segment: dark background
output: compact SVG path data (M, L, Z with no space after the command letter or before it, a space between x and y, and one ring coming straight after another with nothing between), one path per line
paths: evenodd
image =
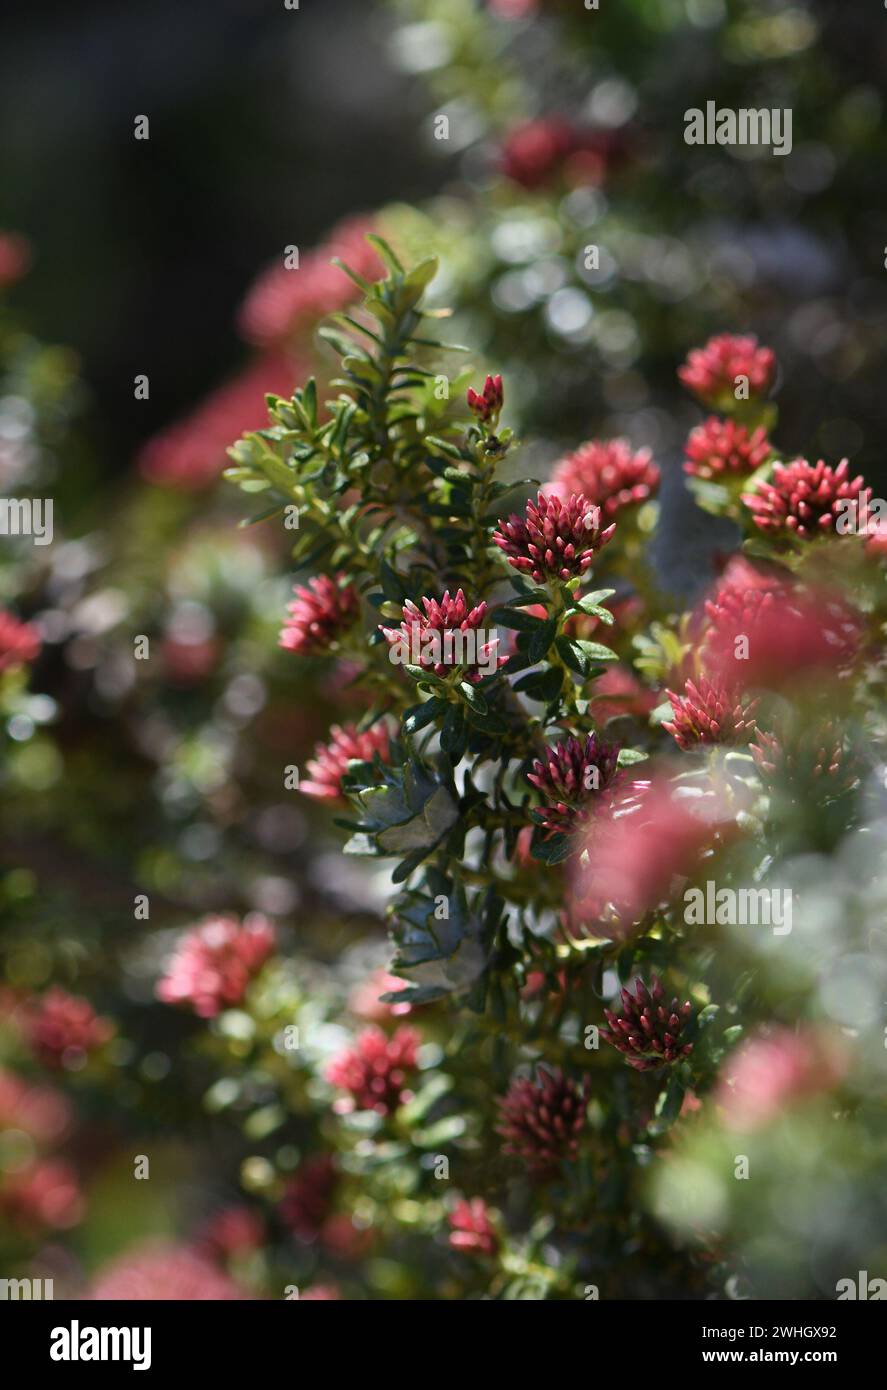
M191 406L246 356L233 325L236 308L253 277L290 242L308 249L337 218L394 198L420 198L440 180L440 165L421 155L403 107L408 84L388 66L385 51L386 13L368 0L304 0L297 14L280 0L144 0L22 6L4 18L0 43L0 228L26 233L36 251L33 273L14 289L14 306L37 336L76 348L92 395L91 423L108 469L126 469L137 444ZM134 402L132 377L147 371L151 380L150 400ZM150 140L134 140L134 117L150 117Z
M247 356L233 324L237 305L256 274L290 242L308 249L338 218L395 200L415 201L441 187L449 171L419 137L431 100L421 83L392 68L385 42L393 17L381 0L304 0L296 13L279 0L95 0L72 6L53 0L39 8L21 7L4 17L0 47L0 227L25 233L36 251L34 272L12 291L13 306L38 337L76 348L90 395L89 427L99 473L126 471L139 444L191 408ZM661 226L722 218L725 237L756 261L756 280L739 297L737 314L708 322L691 300L680 307L687 325L660 336L649 374L679 401L673 369L685 347L722 327L750 328L776 347L782 366L780 440L787 451L836 459L846 452L876 484L885 477L881 445L887 423L882 363L887 342L887 185L883 106L877 132L843 150L828 185L803 193L787 187L775 160L762 183L713 152L688 152L678 139L658 170ZM641 125L679 132L683 106L710 94L729 104L787 98L796 104L794 140L829 147L835 105L850 91L881 93L887 52L887 13L877 1L813 0L807 7L820 25L816 45L795 59L757 66L731 62L708 30L680 31L672 48L644 52L626 4L609 12L608 51L575 52L583 92L594 64L616 58L622 71L641 82ZM848 363L835 370L786 327L798 306L809 314L810 334L833 335ZM730 17L786 10L781 0L724 0ZM133 377L150 374L150 400L133 400ZM151 140L133 139L134 117L150 116ZM543 99L556 109L565 92L559 76ZM587 426L583 420L560 420L570 438ZM694 177L709 159L724 166L719 174ZM540 71L532 32L526 42L531 68Z

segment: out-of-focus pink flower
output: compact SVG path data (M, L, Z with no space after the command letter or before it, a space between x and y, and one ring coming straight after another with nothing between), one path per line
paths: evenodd
M31 1000L27 1012L27 1032L30 1045L39 1061L51 1068L73 1067L81 1064L89 1054L103 1045L113 1035L114 1029L110 1021L97 1016L90 1003L85 999L73 996L58 987L53 987L40 997Z
M601 741L596 734L589 734L583 742L572 736L554 748L547 748L544 757L535 760L526 779L541 792L544 804L532 812L533 818L551 833L572 834L585 827L590 819L606 811L612 800L612 789L618 777L619 744Z
M421 1039L419 1033L411 1027L401 1026L390 1038L378 1027L369 1027L359 1035L354 1044L332 1060L327 1067L326 1077L330 1084L349 1093L347 1097L336 1102L335 1108L342 1114L356 1109L373 1111L383 1116L389 1115L410 1098L409 1080L417 1065L417 1054Z
M500 519L492 537L493 543L499 547L510 565L540 583L554 577L566 581L584 574L592 564L597 554L612 537L616 529L614 523L601 529L602 509L581 494L573 494L563 503L557 495L547 496L540 492L535 503L531 500L527 502L524 518L514 514L507 520Z
M664 730L672 735L679 747L685 750L699 744L747 744L756 732L754 716L758 703L733 694L725 687L714 685L706 676L700 676L697 682L688 679L685 684L684 694L679 696L670 690L665 691L673 708L673 720L663 724Z
M561 994L565 995L568 985L566 971L559 971L552 977L542 970L530 970L527 974L525 983L520 992L521 998L527 1001L531 1001L543 995Z
M604 1009L610 1028L601 1030L600 1036L624 1055L630 1066L639 1071L654 1070L688 1056L693 1052L693 1043L682 1042L681 1033L693 1014L689 1000L681 1004L676 997L668 1003L661 981L653 974L649 990L641 977L636 980L634 995L626 987L621 990L621 1014Z
M448 1216L448 1221L451 1228L449 1243L452 1248L463 1252L487 1256L494 1256L498 1248L498 1237L486 1204L482 1198L477 1197L470 1199L459 1199Z
M468 407L478 420L484 423L495 422L498 418L503 406L504 398L503 382L501 375L488 375L481 393L476 392L473 388L468 388L466 398Z
M56 1158L38 1159L23 1170L7 1174L0 1184L0 1211L12 1225L21 1229L34 1232L46 1229L65 1230L75 1226L83 1217L85 1206L75 1170L66 1161Z
M263 272L250 289L239 312L238 325L243 338L256 346L270 348L287 342L313 328L319 320L351 304L360 297L360 291L341 268L330 262L337 257L365 279L378 279L385 271L376 249L365 238L374 229L371 219L358 215L341 222L320 247L300 257L299 265L289 269L278 261Z
M640 918L644 913L668 898L674 878L689 873L719 834L731 833L735 816L727 804L722 790L713 782L706 794L691 802L674 794L674 789L660 777L651 782L633 784L633 795L617 806L610 818L592 824L587 840L588 864L574 858L570 885L569 914L572 923L596 921L604 906L612 907L624 928Z
M161 657L165 678L174 685L191 685L198 684L207 678L217 667L222 653L222 644L213 637L193 641L174 636L166 636L161 643Z
M248 1253L261 1247L265 1238L265 1224L260 1212L241 1204L224 1208L211 1216L201 1229L196 1244L197 1252L214 1260L224 1262L232 1258Z
M244 433L264 427L267 422L266 393L289 397L296 381L306 374L306 366L278 354L269 354L251 364L240 374L214 391L189 415L150 439L140 450L137 461L142 474L149 482L186 492L199 491L218 481L224 468L231 465L226 450Z
M6 288L21 279L28 271L32 262L32 253L30 245L26 238L16 233L0 231L0 289Z
M166 1242L146 1242L132 1248L100 1271L89 1293L89 1299L96 1301L248 1301L252 1298L208 1259L189 1246Z
M296 1173L289 1180L278 1207L279 1216L284 1225L301 1241L311 1242L317 1239L330 1213L334 1195L338 1182L338 1175L332 1155L323 1153L308 1157L300 1165Z
M342 1293L336 1285L330 1284L318 1284L300 1292L298 1301L341 1301Z
M384 721L379 721L367 730L359 731L356 725L349 724L342 726L332 725L328 742L317 744L313 757L305 766L310 778L300 782L299 790L305 794L319 799L343 801L342 781L350 761L371 762L377 753L384 763L390 762L389 728Z
M741 377L747 378L749 399L765 395L772 386L776 367L775 355L771 348L759 347L756 337L723 334L712 337L703 347L694 349L689 353L686 363L677 371L680 381L707 405L723 408L734 402L737 379Z
M499 666L508 658L496 656L499 643L498 637L486 642L472 641L473 633L483 633L487 607L484 601L470 609L461 587L453 597L447 590L439 600L424 596L421 601L424 613L409 599L403 607L403 622L396 628L379 627L393 653L397 652L404 663L419 666L443 678L458 669L466 680L476 683L491 671L494 658Z
M611 719L626 715L644 719L658 703L656 695L641 683L628 667L621 665L609 666L594 682L589 709L597 724L603 726Z
M534 189L544 184L560 169L574 148L575 137L573 128L569 122L554 117L528 121L512 129L505 138L500 151L500 168L505 177L527 189Z
M37 1144L44 1146L58 1142L70 1128L72 1116L70 1104L61 1093L49 1087L30 1085L12 1072L0 1069L0 1130L21 1130Z
M365 1258L375 1243L376 1233L372 1227L356 1226L354 1217L347 1212L333 1212L324 1223L321 1235L321 1243L325 1252L337 1259L355 1261Z
M620 510L647 500L657 492L660 481L660 468L653 462L651 450L647 448L635 450L627 439L618 438L610 440L590 440L557 461L546 489L566 501L572 494L581 494L591 503L600 507L608 520L612 520Z
M711 416L692 431L685 445L684 472L706 480L753 473L769 458L773 450L765 429L760 426L751 433L742 425L733 420Z
M521 868L532 868L535 863L531 851L531 847L534 831L533 826L525 826L518 832L512 857L514 862Z
M528 190L536 189L560 178L569 186L600 182L610 166L614 165L622 155L624 142L618 133L591 130L577 126L560 117L544 117L531 120L514 127L506 136L499 150L499 169L505 178Z
M489 0L491 11L507 19L519 19L534 13L538 7L539 0Z
M390 974L383 968L379 968L366 978L358 983L349 993L348 1002L349 1011L366 1022L375 1023L382 1023L390 1018L410 1014L412 1007L410 1003L385 1003L379 997L384 994L396 992L405 988L407 982Z
M796 1033L780 1027L769 1034L750 1038L729 1056L724 1066L716 1100L723 1108L725 1123L733 1130L755 1130L771 1122L787 1107L828 1091L840 1081L846 1071L846 1058L838 1040L808 1028Z
M887 520L879 516L872 516L867 520L865 528L865 550L867 554L883 559L887 558Z
M762 582L744 588L744 579L735 580L728 575L703 608L707 625L702 652L702 662L709 674L730 689L760 687L779 689L814 670L840 674L852 665L860 650L863 630L861 617L839 596L827 592L802 588L794 583L762 577Z
M41 641L37 629L30 624L19 621L10 611L0 609L0 672L32 663L41 651Z
M559 1070L539 1066L535 1079L515 1078L505 1096L498 1101L499 1119L496 1130L504 1140L503 1152L519 1158L539 1177L550 1172L562 1161L576 1161L579 1137L585 1125L588 1099L586 1085L577 1085Z
M806 539L827 534L854 534L863 526L860 518L867 513L872 494L861 475L851 478L847 458L832 468L820 460L814 466L801 457L790 463L774 465L772 481L758 483L755 492L743 494L742 501L751 512L758 528L776 539L794 536Z
M310 579L307 586L295 586L295 598L288 606L286 619L278 641L280 646L299 655L322 653L352 625L360 610L359 596L354 586L346 582L343 573L331 578L323 574Z
M156 996L166 1004L189 1004L200 1018L210 1018L242 1001L248 985L275 949L275 933L272 924L259 914L250 914L241 925L234 917L211 916L187 932L179 944L169 964L166 975L158 982Z

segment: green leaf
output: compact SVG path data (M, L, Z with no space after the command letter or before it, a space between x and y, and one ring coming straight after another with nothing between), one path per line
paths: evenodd
M426 849L420 848L414 851L396 866L391 875L392 882L401 883L408 879L426 856Z
M481 714L486 714L488 706L485 699L475 685L468 681L464 681L460 683L459 688L466 702L474 712Z
M616 654L601 644L581 639L572 639L561 636L557 639L556 646L558 651L567 665L584 679L592 675L596 665L602 661L612 661L617 659Z
M427 447L448 457L454 458L458 461L462 461L462 453L460 448L456 444L438 437L429 435L425 437L424 442Z
M530 632L534 631L546 621L542 618L525 613L516 608L508 606L503 606L493 610L490 616L492 622L514 630Z
M386 240L376 233L367 233L366 240L377 249L386 265L397 274L403 275L404 269L392 248Z
M686 1090L686 1086L677 1073L673 1073L670 1077L666 1086L659 1094L654 1113L654 1118L648 1128L650 1133L659 1135L667 1131L679 1117Z
M349 266L340 257L333 257L331 263L341 270L362 290L365 295L371 294L372 288L370 282L360 275Z
M538 662L545 657L555 639L557 633L559 620L556 616L543 622L538 629L534 630L527 649L527 653L531 662Z
M590 661L596 662L609 662L618 660L617 654L607 646L596 642L583 639L576 639L576 645L581 648Z
M577 642L565 636L557 638L556 649L568 667L582 677L588 677L593 669L593 665L586 657Z
M302 393L302 404L312 429L316 429L317 423L317 393L316 380L312 377L307 382Z
M528 587L522 579L512 575L511 581L518 593L519 597L509 600L512 607L523 607L539 603L548 604L551 600L551 596L546 588Z
M461 706L449 705L444 721L441 736L441 748L451 759L455 763L459 761L465 752L467 735L464 711Z
M530 698L542 702L548 702L554 700L560 693L563 683L563 671L557 667L548 667L541 671L534 671L523 677L514 686L514 690L525 694Z
M428 869L423 889L411 891L399 902L393 919L392 934L395 950L390 972L409 981L411 986L396 997L401 1000L423 1002L455 992L463 992L475 986L487 968L492 941L501 919L501 901L490 893L470 904L463 885L434 869Z
M420 731L446 712L448 702L437 697L432 697L424 702L413 706L405 713L402 727L405 734L412 735Z
M410 1128L423 1120L434 1105L452 1089L454 1082L452 1077L440 1072L435 1072L420 1088L413 1097L401 1110L401 1119ZM382 1002L395 1003L404 999L403 993L396 991L379 996Z
M622 767L631 766L640 762L647 760L649 755L645 752L640 750L628 748L622 748L619 753L617 760L617 766Z
M432 256L420 262L406 274L403 283L404 288L414 300L418 299L437 274L439 266L438 257Z
M493 712L479 713L473 710L468 710L468 721L473 729L490 736L501 736L507 732L508 726L501 716Z
M403 855L418 850L431 851L452 828L458 819L458 807L450 787L433 771L412 758L405 765L384 767L365 765L364 782L369 774L376 774L378 780L369 786L346 775L345 790L363 814L363 819L358 822L358 833L363 837L349 852L367 852L379 855Z
M402 606L407 594L400 576L384 558L380 560L379 573L379 579L386 599Z
M613 589L604 589L596 590L584 596L580 599L576 600L576 606L588 613L595 613L599 609L606 599L612 596L616 591ZM609 613L610 620L613 621L613 615L607 610L603 610Z

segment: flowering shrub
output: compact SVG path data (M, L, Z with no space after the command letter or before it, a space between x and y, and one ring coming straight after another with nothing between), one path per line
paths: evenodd
M8 989L0 999L0 1203L3 1271L50 1270L75 1297L221 1299L830 1298L844 1275L883 1271L885 885L885 527L858 467L818 452L858 446L849 405L802 457L785 449L776 400L809 393L797 342L806 336L847 378L877 337L862 289L845 324L829 302L781 332L786 293L774 279L757 298L759 333L710 331L748 322L744 286L765 273L710 222L695 237L693 199L729 206L728 189L689 168L633 97L686 104L687 42L715 30L715 7L695 6L691 34L674 5L604 6L599 16L564 0L396 0L410 53L456 126L466 112L478 136L446 197L348 219L295 267L269 266L245 296L237 328L252 357L232 379L140 451L140 477L113 520L3 566L0 677L11 866L0 881ZM0 366L12 411L0 450L3 477L32 492L54 475L52 423L67 370L0 332ZM779 79L826 108L801 56L807 12L724 19L732 54L787 45ZM783 215L766 160L735 161L735 208ZM788 215L826 169L814 141L793 169ZM585 45L598 73L583 112L558 113L573 100ZM0 284L27 269L22 245L0 238ZM866 128L868 89L840 108L842 132ZM687 526L690 582L673 585L661 552L685 547ZM835 244L852 247L843 199ZM620 77L615 29L632 58Z
M158 992L188 1000L226 1036L226 1003L256 1018L256 1064L278 1075L280 1115L329 1116L291 1176L257 1160L243 1172L247 1188L277 1204L277 1219L318 1258L319 1287L368 1246L406 1237L433 1242L423 1278L437 1288L451 1249L466 1287L498 1296L569 1297L590 1277L607 1282L608 1296L679 1284L701 1296L731 1272L731 1257L685 1214L676 1175L744 1115L764 1113L777 1081L753 1058L784 1055L779 1103L805 1111L853 1085L846 1049L807 985L793 1023L816 1034L815 1056L834 1057L815 1086L757 964L768 939L764 918L730 915L736 894L763 904L789 880L797 918L808 904L790 856L804 848L830 851L864 816L857 710L874 698L885 575L863 532L855 537L807 519L864 494L845 469L782 464L779 454L772 351L726 333L691 355L680 379L715 410L688 439L686 474L704 508L735 522L742 545L711 590L682 614L651 584L634 507L654 508L661 466L620 439L581 444L555 465L549 485L517 476L508 381L497 374L452 393L454 349L437 337L423 303L434 260L407 269L386 241L370 235L387 273L373 284L352 270L363 303L326 335L342 358L337 393L322 404L314 380L269 401L270 426L233 445L228 479L267 501L263 516L298 509L296 600L281 618L286 659L319 662L365 692L356 721L331 727L297 785L301 795L338 808L347 852L380 861L391 887L386 909L393 955L326 1017L355 1023L336 1043L317 1032L307 1002L291 1013L286 958L264 952L258 975L196 1006L200 966L187 939ZM659 1229L675 1232L669 1274L647 1261ZM686 906L690 890L714 893L715 913L702 927ZM776 491L798 526L762 527ZM615 1194L630 1182L646 1194L633 1209ZM721 1228L744 1246L728 1202ZM820 546L836 555L825 589ZM769 1271L752 1260L751 1278L768 1288ZM539 1264L542 1238L562 1254ZM574 1235L591 1221L593 1244Z

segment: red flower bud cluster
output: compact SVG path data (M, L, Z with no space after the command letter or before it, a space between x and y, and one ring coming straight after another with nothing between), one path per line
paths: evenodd
M359 597L355 588L340 574L334 579L321 575L312 578L306 586L295 586L295 598L287 607L288 616L280 635L279 646L300 655L323 653L353 622L359 612Z
M522 1078L514 1079L505 1097L498 1102L500 1115L497 1131L504 1140L503 1152L519 1158L537 1175L549 1174L562 1161L575 1161L578 1155L579 1137L585 1125L588 1096L586 1086L576 1084L557 1069L549 1069L539 1066L535 1079Z
M500 519L492 538L512 567L530 576L539 584L553 577L565 581L582 575L590 568L597 554L615 533L614 523L601 529L601 508L581 494L574 494L564 503L556 496L547 496L540 491L536 502L527 501L524 518L514 514L506 521Z
M241 1003L248 985L275 949L275 933L272 924L259 914L252 914L241 924L232 917L209 917L186 933L176 950L164 976L157 985L156 994L162 1002L170 1004L188 1004L200 1018L213 1018L224 1009Z
M775 377L776 361L772 349L759 346L756 337L724 334L712 337L703 347L694 349L689 354L686 362L677 373L682 383L706 404L717 407L736 400L735 394L738 378L745 378L748 383L749 398L764 396L769 391Z
M501 375L492 376L488 374L481 394L477 392L472 388L468 388L466 399L469 408L478 420L485 424L491 423L495 424L503 407L504 400L503 381Z
M770 457L773 447L764 428L760 427L750 433L745 426L733 420L711 416L692 431L685 446L686 460L683 467L686 473L707 480L754 473Z
M821 460L814 466L802 457L787 464L775 464L772 482L760 482L754 493L744 494L742 500L751 512L757 528L778 539L790 535L806 539L825 534L856 533L859 514L866 512L872 495L871 489L866 487L862 476L851 477L847 458L833 469Z
M601 1037L625 1055L630 1065L640 1071L653 1070L691 1055L694 1044L681 1042L681 1034L693 1011L689 1000L680 1005L676 997L667 1003L661 981L653 974L649 990L641 978L636 979L634 995L626 988L621 989L622 1014L604 1010L611 1030L601 1029Z
M354 1044L330 1062L326 1072L327 1081L350 1094L336 1103L336 1109L343 1113L354 1110L374 1111L382 1116L388 1116L410 1097L409 1080L417 1065L417 1054L421 1039L419 1033L411 1027L401 1026L390 1038L378 1027L369 1027L359 1035Z
M754 715L758 702L746 700L732 694L725 686L713 684L706 676L700 676L697 681L686 680L684 696L680 696L669 690L665 691L673 707L673 720L663 724L663 728L673 736L679 747L686 750L698 744L739 744L748 743L756 731Z
M618 438L611 440L590 440L558 461L552 473L550 489L564 500L572 494L581 494L591 503L601 508L606 518L611 521L621 509L647 500L659 490L660 470L648 448L634 450L627 439Z
M461 1199L456 1203L448 1218L451 1229L449 1243L452 1248L463 1252L486 1256L493 1256L498 1248L498 1237L486 1204L480 1197L469 1199Z
M526 779L541 792L545 804L533 812L534 818L549 831L570 834L581 828L610 801L608 794L618 778L619 744L604 742L594 732L581 741L572 736L553 748L547 747L544 758L536 759Z
M316 744L313 758L307 762L306 767L309 777L299 783L299 790L309 796L324 800L344 801L342 782L351 761L371 762L376 754L386 763L390 762L390 728L383 720L360 732L356 725L331 726L329 742Z
M77 1065L112 1036L114 1030L110 1021L98 1017L88 1001L71 995L57 987L53 987L42 996L32 1001L27 1012L27 1031L30 1044L37 1058L46 1066L53 1068Z

